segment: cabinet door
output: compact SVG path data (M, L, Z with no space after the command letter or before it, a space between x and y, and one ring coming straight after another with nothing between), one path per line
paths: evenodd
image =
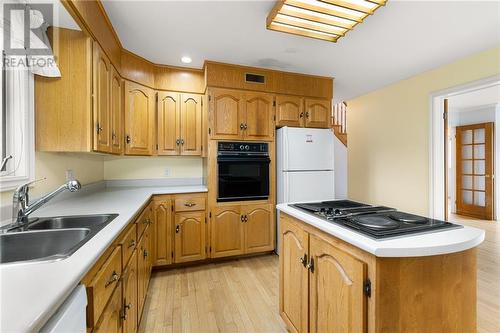
M305 267L308 257L308 233L296 225L282 218L280 232L281 241L280 256L280 312L291 332L308 332L308 271Z
M279 127L287 126L296 127L300 127L304 126L304 102L303 98L295 96L277 95L275 99L276 101L276 126Z
M101 152L111 152L111 119L110 96L110 82L112 67L110 62L97 43L94 41L93 64L93 106L94 128L94 139L93 150Z
M146 293L146 287L147 265L147 254L146 243L147 239L146 234L146 230L139 242L138 249L137 258L138 268L137 266L138 282L138 289L137 287L138 293L138 319L139 323L142 315L142 312L145 301Z
M245 110L244 133L245 139L252 140L272 140L274 136L274 132L275 128L274 123L274 115L273 96L265 93L245 93Z
M211 127L211 139L240 139L242 134L244 119L244 93L238 91L222 89L215 89L211 92L210 99L211 105L210 109Z
M138 294L137 296L138 288L138 279L137 256L137 250L135 250L127 267L123 275L123 320L124 318L123 329L124 333L135 333L137 329L138 321Z
M111 152L115 154L119 154L123 153L124 144L123 131L123 85L122 80L117 71L112 67L110 87L110 96L111 118L111 143L112 145Z
M135 83L127 81L125 85L126 86L125 95L125 138L126 146L125 153L129 155L151 155L153 151L153 137L155 118L154 112L155 108L155 96L153 90Z
M206 255L205 238L205 211L198 211L196 212L183 212L175 214L175 235L174 242L175 244L174 255L176 263L199 260L205 259Z
M313 261L313 268L310 274L310 332L364 332L366 317L366 299L363 289L366 271L365 264L350 255L339 250L320 238L310 234L310 256Z
M194 94L181 94L181 116L180 129L181 151L181 155L196 155L201 156L202 138L202 96Z
M274 235L275 225L271 205L267 204L262 205L250 205L243 208L244 212L245 238L245 253L249 253L266 251L270 251L274 249Z
M158 122L157 132L158 138L158 155L178 155L180 151L180 113L181 105L180 94L171 92L158 92L158 106L157 104Z
M121 317L122 313L122 287L120 281L107 305L102 314L101 319L94 329L94 332L111 333L119 333L123 330Z
M172 263L171 257L172 249L171 241L172 237L172 232L171 227L172 223L171 218L171 200L162 200L160 201L155 201L154 205L154 209L156 228L155 246L154 265L166 265Z
M330 123L331 111L331 100L311 99L305 99L305 127L322 128L328 128Z
M213 258L220 257L244 254L244 228L243 217L240 211L240 206L228 206L213 209L212 213L211 230L211 253Z

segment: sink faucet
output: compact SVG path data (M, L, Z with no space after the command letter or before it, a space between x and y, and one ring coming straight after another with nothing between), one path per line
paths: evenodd
M77 180L71 180L61 186L55 190L43 196L31 204L29 202L29 186L38 180L29 182L18 187L13 196L13 225L19 226L23 226L27 225L29 215L60 193L66 190L73 192L80 190L81 186L80 182Z

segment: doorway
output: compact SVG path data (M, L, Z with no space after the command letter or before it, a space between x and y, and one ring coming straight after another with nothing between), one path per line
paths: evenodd
M447 219L458 214L485 220L498 220L500 216L500 185L495 180L495 174L500 174L500 74L496 76L437 92L430 96L430 197L429 216L438 219Z

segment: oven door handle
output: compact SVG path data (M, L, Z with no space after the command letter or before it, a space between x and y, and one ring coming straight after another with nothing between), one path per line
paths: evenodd
M270 158L266 156L260 157L226 157L220 156L216 159L218 163L235 162L252 162L265 163L269 163L271 162Z

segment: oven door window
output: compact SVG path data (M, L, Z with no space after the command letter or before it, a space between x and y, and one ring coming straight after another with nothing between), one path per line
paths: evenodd
M235 157L231 158L225 158L219 157L218 162L218 201L231 201L244 200L267 199L269 195L269 165L270 161L268 157L252 158L239 158Z

